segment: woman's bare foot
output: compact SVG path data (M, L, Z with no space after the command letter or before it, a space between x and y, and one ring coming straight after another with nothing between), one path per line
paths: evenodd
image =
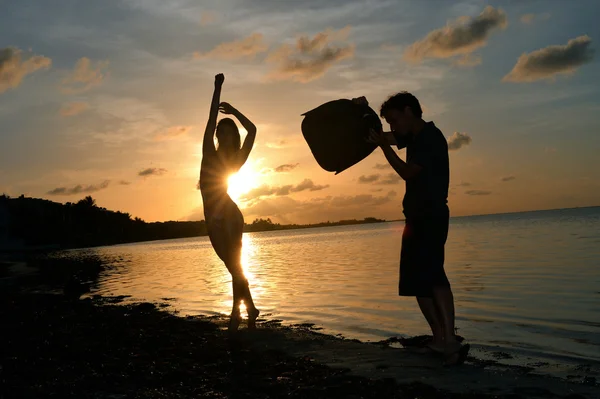
M228 330L229 332L233 332L237 331L242 320L241 316L239 312L232 312L229 323Z
M251 310L248 310L248 329L255 329L256 327L256 321L260 313L260 311L256 308L255 308Z

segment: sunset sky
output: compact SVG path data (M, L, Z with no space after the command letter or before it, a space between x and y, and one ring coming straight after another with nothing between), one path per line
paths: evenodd
M3 2L0 17L0 192L72 203L91 194L102 207L131 213L148 221L203 220L201 194L196 190L201 154L201 143L216 72L226 74L222 100L230 102L259 126L255 148L231 189L248 223L258 217L270 217L279 222L303 223L372 216L390 219L401 219L404 184L388 166L380 150L338 176L319 168L300 132L301 114L329 100L365 95L375 111L388 96L404 89L418 96L424 108L424 120L433 120L446 136L450 145L451 188L449 199L452 216L580 206L600 205L600 71L596 43L600 38L600 2L593 0L456 1L450 1L342 0L281 1L277 0L89 0L28 0Z

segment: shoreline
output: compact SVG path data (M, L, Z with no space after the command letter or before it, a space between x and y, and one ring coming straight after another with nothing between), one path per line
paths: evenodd
M0 316L9 328L0 330L6 353L0 372L6 390L1 397L27 397L52 394L85 398L90 397L270 397L316 398L320 397L407 398L482 398L559 397L574 399L599 397L600 388L596 382L577 383L536 375L518 367L491 368L489 362L471 360L461 367L444 368L437 357L413 354L381 342L368 343L327 335L314 330L310 324L283 326L278 321L259 319L258 329L254 331L243 329L232 338L223 329L227 321L221 316L182 317L168 310L168 303L153 304L145 302L123 303L124 297L97 297L78 299L60 294L22 288L14 292L4 291L1 296Z

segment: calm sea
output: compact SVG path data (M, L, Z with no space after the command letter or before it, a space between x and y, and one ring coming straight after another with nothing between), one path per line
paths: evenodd
M600 207L563 210L453 218L448 239L446 269L455 293L458 332L479 348L498 348L525 356L570 360L582 363L600 361ZM266 319L280 319L286 324L313 323L325 332L368 341L377 341L395 336L409 336L428 332L414 299L397 297L398 271L402 221L383 224L244 234L243 260L257 305ZM113 266L101 276L97 294L131 295L133 300L161 301L172 297L172 306L182 314L228 314L231 308L230 276L214 252L208 239L201 237L89 249Z

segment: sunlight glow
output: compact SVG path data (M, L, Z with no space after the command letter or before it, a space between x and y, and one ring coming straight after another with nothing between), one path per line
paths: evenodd
M228 193L233 200L237 202L243 194L247 193L258 185L258 174L253 168L251 164L247 163L235 174L231 175L228 179Z

